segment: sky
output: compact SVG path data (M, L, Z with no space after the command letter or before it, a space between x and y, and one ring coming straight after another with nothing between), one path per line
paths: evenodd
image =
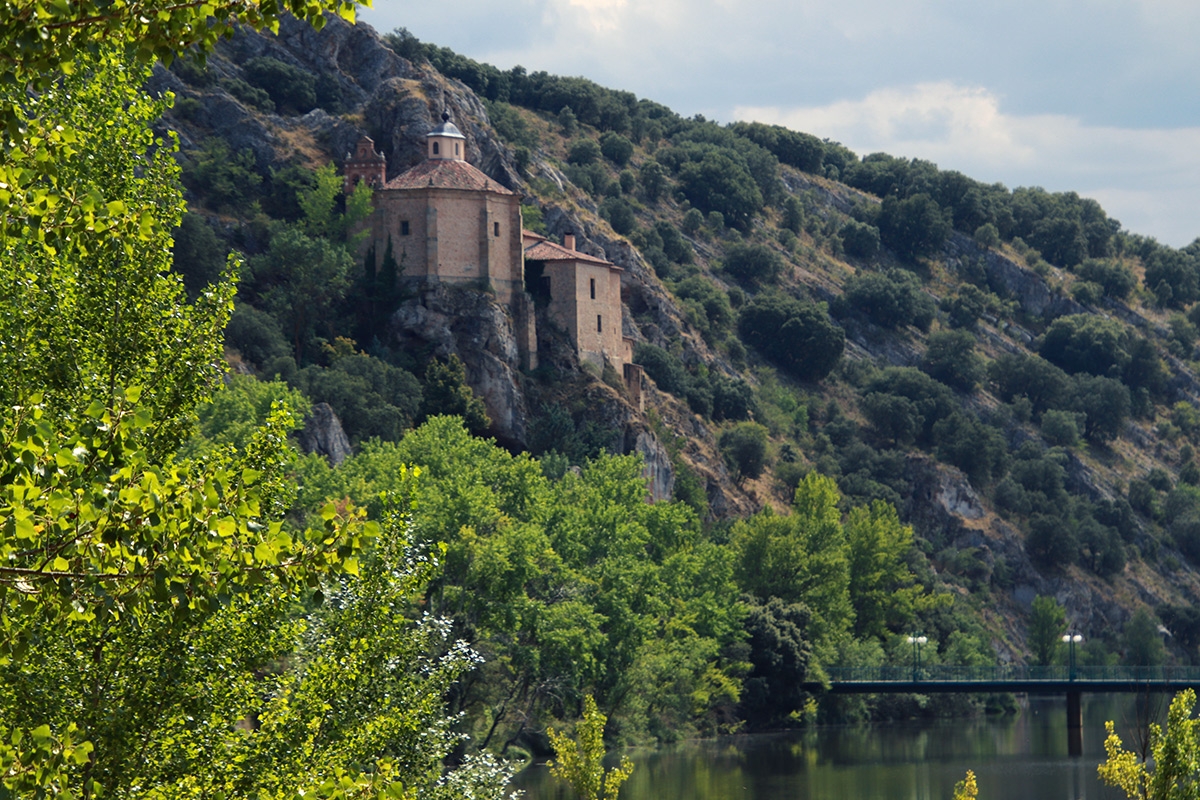
M360 18L384 33L403 26L420 39L506 69L515 65L562 75L578 75L664 104L686 117L698 114L720 122L751 120L778 124L840 142L861 155L876 152L929 160L982 181L1076 192L1095 199L1128 230L1180 247L1200 236L1200 24L1200 3L1195 0L682 0L463 0L451 3L376 0L374 9L360 9Z

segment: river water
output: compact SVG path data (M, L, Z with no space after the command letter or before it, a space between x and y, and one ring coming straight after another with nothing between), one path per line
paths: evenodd
M1117 800L1125 795L1099 783L1095 769L1103 759L1104 721L1113 719L1127 747L1133 747L1133 731L1151 715L1163 719L1167 698L1150 700L1150 708L1128 695L1083 695L1084 756L1068 757L1064 698L1030 698L1018 714L1009 717L865 726L822 726L796 733L728 737L650 750L627 750L636 768L620 794L622 800L947 800L968 768L977 774L980 800ZM527 800L569 800L573 795L540 765L525 769L516 779Z

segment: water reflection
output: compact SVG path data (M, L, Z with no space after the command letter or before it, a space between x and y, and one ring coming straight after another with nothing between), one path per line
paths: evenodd
M1124 794L1099 784L1095 767L1103 758L1104 720L1113 719L1129 747L1133 729L1148 719L1165 717L1165 701L1139 702L1129 696L1084 696L1084 756L1068 758L1064 698L1032 698L1019 715L1005 718L880 726L828 727L787 734L736 737L629 753L637 768L621 792L622 800L946 800L969 767L977 773L981 800L1118 800ZM526 790L528 800L568 800L572 796L542 768L535 765L518 776L518 786Z

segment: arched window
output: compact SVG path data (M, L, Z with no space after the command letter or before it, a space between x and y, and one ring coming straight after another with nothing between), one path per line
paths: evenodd
M459 156L460 152L460 144L456 142L455 145L455 156Z
M433 154L435 155L439 155L440 153L439 147L439 143L434 141L433 146Z

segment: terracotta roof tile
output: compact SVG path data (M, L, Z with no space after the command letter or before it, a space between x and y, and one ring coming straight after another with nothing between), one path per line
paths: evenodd
M409 189L432 188L467 190L483 190L498 194L511 195L515 193L488 177L481 171L465 161L449 159L429 159L418 164L385 184L384 189Z
M621 269L605 259L596 257L577 250L571 250L548 241L541 241L524 250L526 260L545 261L565 261L572 260L607 265L616 269Z

